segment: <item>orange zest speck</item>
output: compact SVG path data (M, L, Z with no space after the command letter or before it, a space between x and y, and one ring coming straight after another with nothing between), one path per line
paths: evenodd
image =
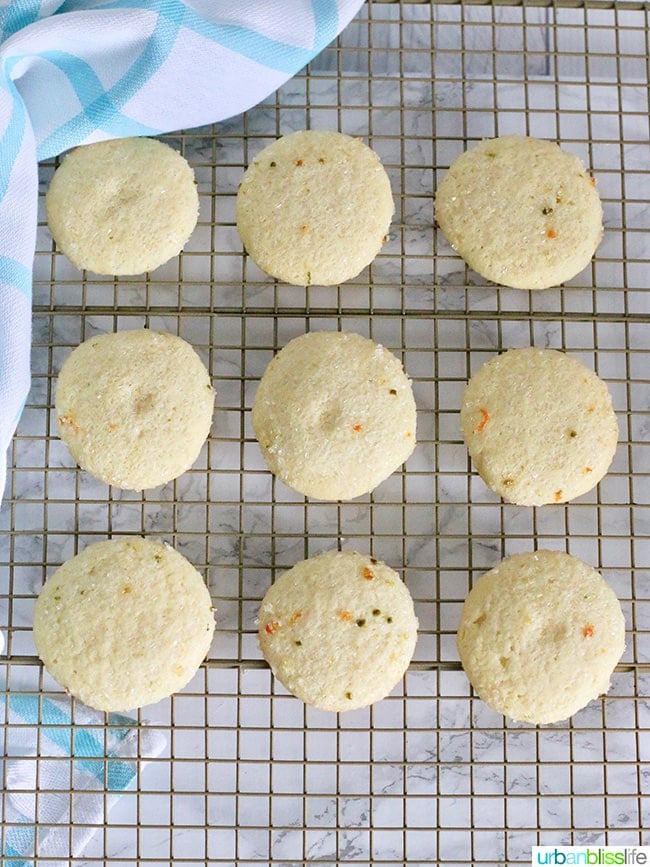
M362 425L357 423L358 424L353 425L353 430L356 432L360 432L362 429Z
M588 624L583 628L582 633L583 638L589 638L593 637L594 633L594 626L590 624Z
M338 615L342 621L348 621L352 620L352 616L350 612L346 610L338 610Z
M302 611L298 610L294 612L294 613L291 617L289 622L293 625L294 624L299 620L301 619L303 615Z
M549 229L546 234L546 238L553 239L557 238L557 231L553 229Z
M484 430L490 419L490 415L484 408L480 408L480 412L482 417L476 428L476 432L481 432Z
M590 473L592 472L592 468L590 467L585 467L584 472L586 473Z
M592 186L596 186L597 182L597 180L595 177L591 177L590 179L590 183Z
M562 498L563 492L560 488L560 490L556 491L554 495L555 502L559 502Z
M58 421L60 425L67 425L71 427L75 432L79 432L79 427L72 416L63 415L58 417Z
M593 413L595 411L595 407L593 406L589 406L587 410L589 413Z
M270 635L274 634L279 628L279 621L271 621L266 624L264 628L266 633Z
M368 580L372 580L374 578L374 574L370 568L368 567L364 567L362 571L362 572L364 579Z
M303 165L303 161L304 160L300 159L296 161L295 165L298 167L302 166Z
M414 435L413 434L411 431L407 431L405 435L407 439L408 438L410 438Z

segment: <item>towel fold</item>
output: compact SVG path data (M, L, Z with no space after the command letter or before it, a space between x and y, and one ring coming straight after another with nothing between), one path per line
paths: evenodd
M20 0L0 9L0 282L0 454L7 452L30 386L31 292L37 205L37 160L48 159L74 146L117 137L158 134L220 121L249 109L278 88L332 41L362 5L362 0L242 0L236 3L201 0ZM0 459L0 495L4 491L6 463Z
M362 5L362 0L242 0L236 3L202 0L20 0L0 6L0 497L5 490L6 454L30 388L32 271L36 233L39 160L50 158L72 147L109 138L157 134L217 122L250 109L288 80L335 38ZM71 857L79 857L90 838L103 823L112 804L142 770L146 759L159 755L166 745L163 734L117 714L108 718L64 697L57 699L14 691L0 700L8 724L4 729L5 792L3 849L4 862L21 867L34 864L35 850L43 863L68 864Z
M33 694L13 692L0 700L8 724L4 731L4 762L5 768L3 862L18 867L32 867L34 855L67 865L71 857L79 857L89 840L106 821L109 811L121 793L130 787L149 759L156 758L164 749L167 741L162 733L119 714L105 716L65 697L58 699Z

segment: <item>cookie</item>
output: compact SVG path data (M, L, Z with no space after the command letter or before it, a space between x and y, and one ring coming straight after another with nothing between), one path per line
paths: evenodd
M527 137L511 135L483 141L454 160L438 187L435 199L436 220L446 239L471 268L487 279L505 286L531 290L557 286L575 276L589 264L601 240L603 231L603 212L595 182L577 156L566 152L553 142Z
M265 594L259 613L259 640L262 653L276 676L288 691L310 705L323 710L341 711L364 707L385 697L403 676L412 658L416 644L418 623L409 591L396 572L377 560L352 551L331 551L300 562L277 579Z
M67 154L53 176L45 197L46 216L51 233L59 248L76 267L104 275L137 275L155 269L179 253L194 230L198 217L198 197L193 170L181 154L159 140L133 137L100 142L79 147Z
M607 386L595 373L575 358L557 350L526 348L510 350L492 359L472 376L463 395L460 417L462 432L475 468L488 486L508 502L530 506L569 501L592 489L607 472L615 453L618 437L618 425Z
M386 238L394 210L390 181L376 153L359 139L331 131L300 131L280 138L262 150L245 172L238 191L236 205L237 226L246 251L264 272L290 284L307 286L311 284L329 285L341 283L358 275L375 258Z
M126 711L159 701L184 687L196 672L209 650L215 626L210 594L200 574L184 557L166 544L136 537L97 542L65 563L47 580L36 600L33 629L37 652L51 676L71 694L93 708L104 711Z
M252 426L267 465L289 487L307 496L327 500L348 500L371 491L406 461L413 451L416 439L416 408L410 382L399 360L384 347L358 334L342 332L312 332L291 340L272 360L261 378L252 409Z
M214 394L208 372L194 349L185 340L173 335L139 329L106 334L88 339L74 350L63 363L56 386L55 405L59 435L80 467L102 481L122 489L139 490L156 487L181 475L195 462L210 430L214 403Z
M625 648L625 620L616 595L596 570L582 561L563 552L541 550L512 556L480 578L471 590L463 606L457 637L461 663L476 693L489 707L514 720L542 724L567 719L608 690L611 675Z

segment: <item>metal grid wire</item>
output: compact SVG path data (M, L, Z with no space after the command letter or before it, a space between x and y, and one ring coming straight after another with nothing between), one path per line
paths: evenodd
M649 791L650 529L650 402L648 9L644 4L545 6L386 4L368 3L344 34L305 70L259 107L222 124L162 137L183 152L195 169L201 201L199 223L183 254L144 278L103 278L78 271L55 249L41 213L35 269L33 387L11 450L11 472L0 519L0 622L8 637L3 698L20 692L44 698L62 694L36 660L30 627L35 596L46 577L88 543L122 533L166 538L205 574L216 603L218 633L208 660L185 691L138 714L140 735L146 722L166 736L162 755L145 762L78 858L74 846L86 831L71 765L66 784L56 793L41 782L38 760L45 752L41 727L21 727L34 744L21 755L3 703L3 830L10 832L10 766L17 753L34 771L16 790L37 817L36 857L25 863L234 865L530 863L532 844L645 844ZM561 724L538 728L506 721L473 696L458 661L454 637L460 609L471 582L506 555L538 546L566 550L600 569L622 601L628 629L627 648L608 695ZM266 363L289 339L308 330L342 328L368 335L400 355L412 379L418 408L418 448L407 464L370 495L345 504L307 501L271 479L250 429L251 400ZM55 433L53 395L57 372L71 349L94 333L145 326L179 334L192 343L210 368L218 394L212 434L195 467L173 483L141 494L113 490L77 470ZM605 210L606 235L591 265L564 288L531 293L495 287L464 267L434 226L432 192L453 158L480 138L513 132L553 139L583 158L597 179ZM393 695L369 709L334 715L308 709L273 680L257 648L254 617L272 578L304 557L335 547L358 548L398 568L414 596L421 627L414 663ZM612 392L622 434L614 464L597 489L569 504L530 509L507 505L491 494L473 470L459 434L459 401L468 376L499 350L529 344L562 348L597 370ZM298 288L273 282L243 254L234 219L235 193L244 168L264 145L283 133L308 126L361 135L381 156L394 186L396 213L389 239L371 268L342 286ZM68 800L73 819L64 827L70 858L54 863L41 853L52 795ZM43 194L56 164L41 167Z

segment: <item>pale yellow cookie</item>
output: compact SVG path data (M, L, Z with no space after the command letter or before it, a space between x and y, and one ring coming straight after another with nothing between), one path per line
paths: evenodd
M75 697L101 711L125 711L159 701L184 687L195 673L209 650L215 626L210 594L200 574L184 557L166 544L136 537L95 543L61 566L46 582L37 599L34 614L34 638L38 654L51 676Z
M268 590L261 605L259 617L259 640L264 657L287 690L308 704L324 710L341 711L367 706L385 697L403 676L412 658L416 644L418 623L409 591L396 572L383 563L355 552L332 551L304 560L282 575Z
M618 425L607 386L595 373L575 358L557 350L526 348L510 350L492 359L473 375L464 392L460 416L463 435L475 467L486 484L508 502L531 506L569 501L594 488L606 473L614 456L618 438Z
M198 195L192 168L177 151L155 139L134 137L105 141L78 147L67 154L53 176L45 198L48 225L57 245L76 267L99 274L116 275L136 275L155 269L179 253L194 230L198 216Z
M511 719L538 724L550 723L566 719L608 690L611 675L625 648L625 621L618 598L598 572L580 560L562 552L541 550L512 556L481 577L471 590L463 606L457 638L461 662L474 689L486 704Z
M280 138L262 150L245 172L238 191L236 207L237 226L247 252L262 270L278 279L294 285L337 284L357 276L376 256L386 238L394 210L390 181L376 153L359 139L331 131L300 131Z
M540 289L559 285L575 276L589 264L601 240L603 231L603 212L595 182L577 156L566 152L553 142L529 137L511 135L483 141L455 159L437 188L435 203L436 219L446 239L470 267L486 278L502 285L522 289Z
M291 340L271 361L260 382L253 404L252 425L264 457L270 469L288 486L307 496L328 500L351 499L371 491L404 463L414 450L416 439L416 408L410 382L399 360L383 346L357 334L342 332L312 332Z
M214 393L208 372L194 349L180 337L144 329L138 329L101 335L89 339L76 348L65 361L58 377L55 400L58 432L79 465L100 480L120 488L138 490L155 487L179 476L195 462L210 430L214 403Z

